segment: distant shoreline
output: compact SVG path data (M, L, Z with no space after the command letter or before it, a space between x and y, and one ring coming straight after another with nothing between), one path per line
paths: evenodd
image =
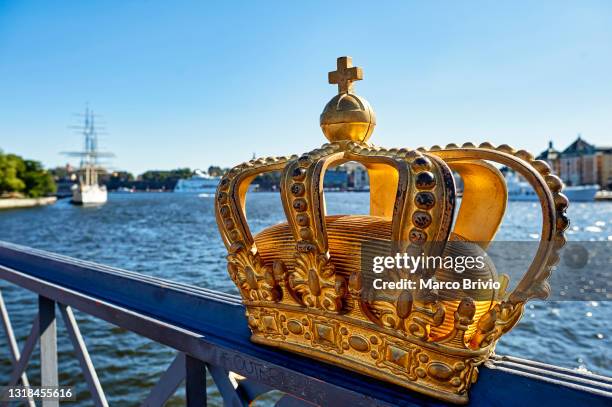
M54 204L57 200L57 197L44 197L40 198L4 198L0 199L0 210L10 209L25 208L29 208Z

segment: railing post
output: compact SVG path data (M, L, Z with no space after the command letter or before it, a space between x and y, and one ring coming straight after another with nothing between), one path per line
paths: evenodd
M56 322L55 309L55 302L43 296L39 296L39 324L40 330L41 386L58 386L57 344ZM43 407L52 407L59 406L59 402L49 400L42 402Z
M191 407L201 407L207 405L206 378L206 372L205 363L186 354L185 364L186 368L185 384L186 402L186 406Z

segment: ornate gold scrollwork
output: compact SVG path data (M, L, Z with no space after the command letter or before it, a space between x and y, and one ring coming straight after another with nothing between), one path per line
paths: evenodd
M497 304L478 321L477 329L472 341L472 346L483 347L488 346L513 327L521 317L525 302L532 298L545 298L549 295L550 287L547 281L553 267L559 260L558 251L565 243L564 232L569 223L565 213L568 203L567 198L561 193L562 183L559 178L552 174L550 168L546 162L533 159L532 155L523 150L517 151L507 145L502 145L496 148L489 143L484 143L477 147L470 143L466 143L461 147L452 145L443 150L434 146L430 151L450 163L481 160L493 161L505 165L521 174L530 184L539 197L543 220L540 243L534 259L528 270L516 287L505 300ZM482 202L471 202L468 211L472 213L478 213L478 206ZM465 229L470 229L470 218L465 223Z
M334 264L330 262L326 234L324 201L322 200L323 188L323 178L326 168L334 162L340 160L343 154L338 143L332 143L299 157L288 164L282 174L282 190L284 207L296 243L295 266L288 276L289 287L303 305L313 308L319 308L332 312L342 312L346 292L345 276L335 274Z
M284 266L276 265L272 268L263 264L247 224L245 211L246 193L251 182L258 174L283 169L290 157L272 157L263 159L253 160L235 167L228 172L221 180L217 191L215 205L217 222L224 242L228 250L228 274L250 301L280 301L282 294L279 284L284 278Z

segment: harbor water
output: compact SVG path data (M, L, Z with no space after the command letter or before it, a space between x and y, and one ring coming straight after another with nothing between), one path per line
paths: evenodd
M52 206L21 210L0 211L0 240L7 241L167 279L230 293L237 292L226 272L224 247L219 237L214 215L214 197L209 195L162 193L135 193L131 194L110 194L108 204L98 207L73 207L65 199ZM522 357L557 365L612 376L611 338L612 334L612 304L608 301L582 301L546 302L537 301L529 304L519 325L499 342L497 353ZM173 350L112 325L75 311L81 329L110 405L138 405L175 356ZM567 211L572 224L567 236L572 241L612 241L612 202L573 203ZM498 239L510 241L538 241L540 229L538 204L530 202L510 202ZM36 310L36 295L4 282L0 283L18 340L23 344ZM285 220L278 193L254 193L249 196L247 210L249 223L254 232ZM82 374L61 322L58 326L60 373L60 384L77 386L78 405L91 405ZM328 213L367 213L369 194L355 193L327 193L326 197ZM4 354L0 359L0 383L6 383L11 369L5 335L0 334L0 348ZM36 352L28 371L36 384L38 356ZM220 397L211 384L209 395L211 405L220 405ZM180 405L184 393L182 388L168 405ZM589 271L587 267L579 271L587 278ZM264 399L262 405L271 404Z

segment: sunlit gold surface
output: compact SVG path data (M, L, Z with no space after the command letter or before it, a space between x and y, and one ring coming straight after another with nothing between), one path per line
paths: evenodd
M390 219L360 215L338 215L326 217L326 225L329 244L330 259L336 267L336 272L349 276L356 269L361 268L361 255L368 255L362 252L362 248L367 249L371 255L377 255L388 252L390 248L391 224ZM294 268L294 251L296 243L287 222L267 228L255 236L255 243L264 262L271 263L275 260L282 260L289 271Z
M376 124L376 120L374 111L366 99L353 93L353 81L364 79L362 69L352 66L352 59L348 57L340 57L337 61L337 70L329 73L329 83L338 85L338 94L327 103L320 117L320 124L323 132L328 140L332 142L347 140L359 142L364 142L368 140L372 133Z
M453 160L448 162L450 168L459 173L463 182L463 200L458 215L454 230L455 234L461 236L466 240L479 243L484 245L493 240L504 215L507 203L507 190L504 178L499 170L487 162L476 160L467 161Z
M558 259L557 251L565 242L563 232L569 223L565 214L568 201L561 193L562 184L545 162L536 160L527 151L517 151L506 145L495 147L487 143L413 149L376 147L366 142L375 124L373 112L366 100L353 94L352 81L363 78L363 72L352 65L349 57L338 59L338 70L330 74L330 82L338 84L340 94L327 105L321 117L321 127L331 142L300 156L261 158L236 166L222 178L216 196L216 216L220 232L228 251L228 272L242 294L253 341L306 355L454 403L467 403L469 386L477 379L477 367L491 354L498 339L515 325L521 317L525 302L532 298L546 298L549 290L547 279ZM470 249L480 254L494 237L505 212L507 197L505 182L499 171L490 162L507 166L522 175L532 186L539 197L542 214L541 242L532 264L512 292L479 291L478 295L462 293L463 298L450 297L448 292L422 289L414 293L400 290L373 292L371 285L371 270L363 269L362 257L400 253L415 255L457 255L448 240L475 242ZM348 161L354 161L366 166L370 180L370 215L326 216L322 179L328 169ZM265 229L253 238L245 217L245 202L248 185L257 175L271 171L281 171L281 200L288 222ZM460 277L447 270L420 269L410 278L452 280ZM460 208L456 207L454 182L451 169L460 174L465 185ZM484 270L467 272L477 277L496 276L494 264ZM393 270L390 277L399 278L402 274Z

